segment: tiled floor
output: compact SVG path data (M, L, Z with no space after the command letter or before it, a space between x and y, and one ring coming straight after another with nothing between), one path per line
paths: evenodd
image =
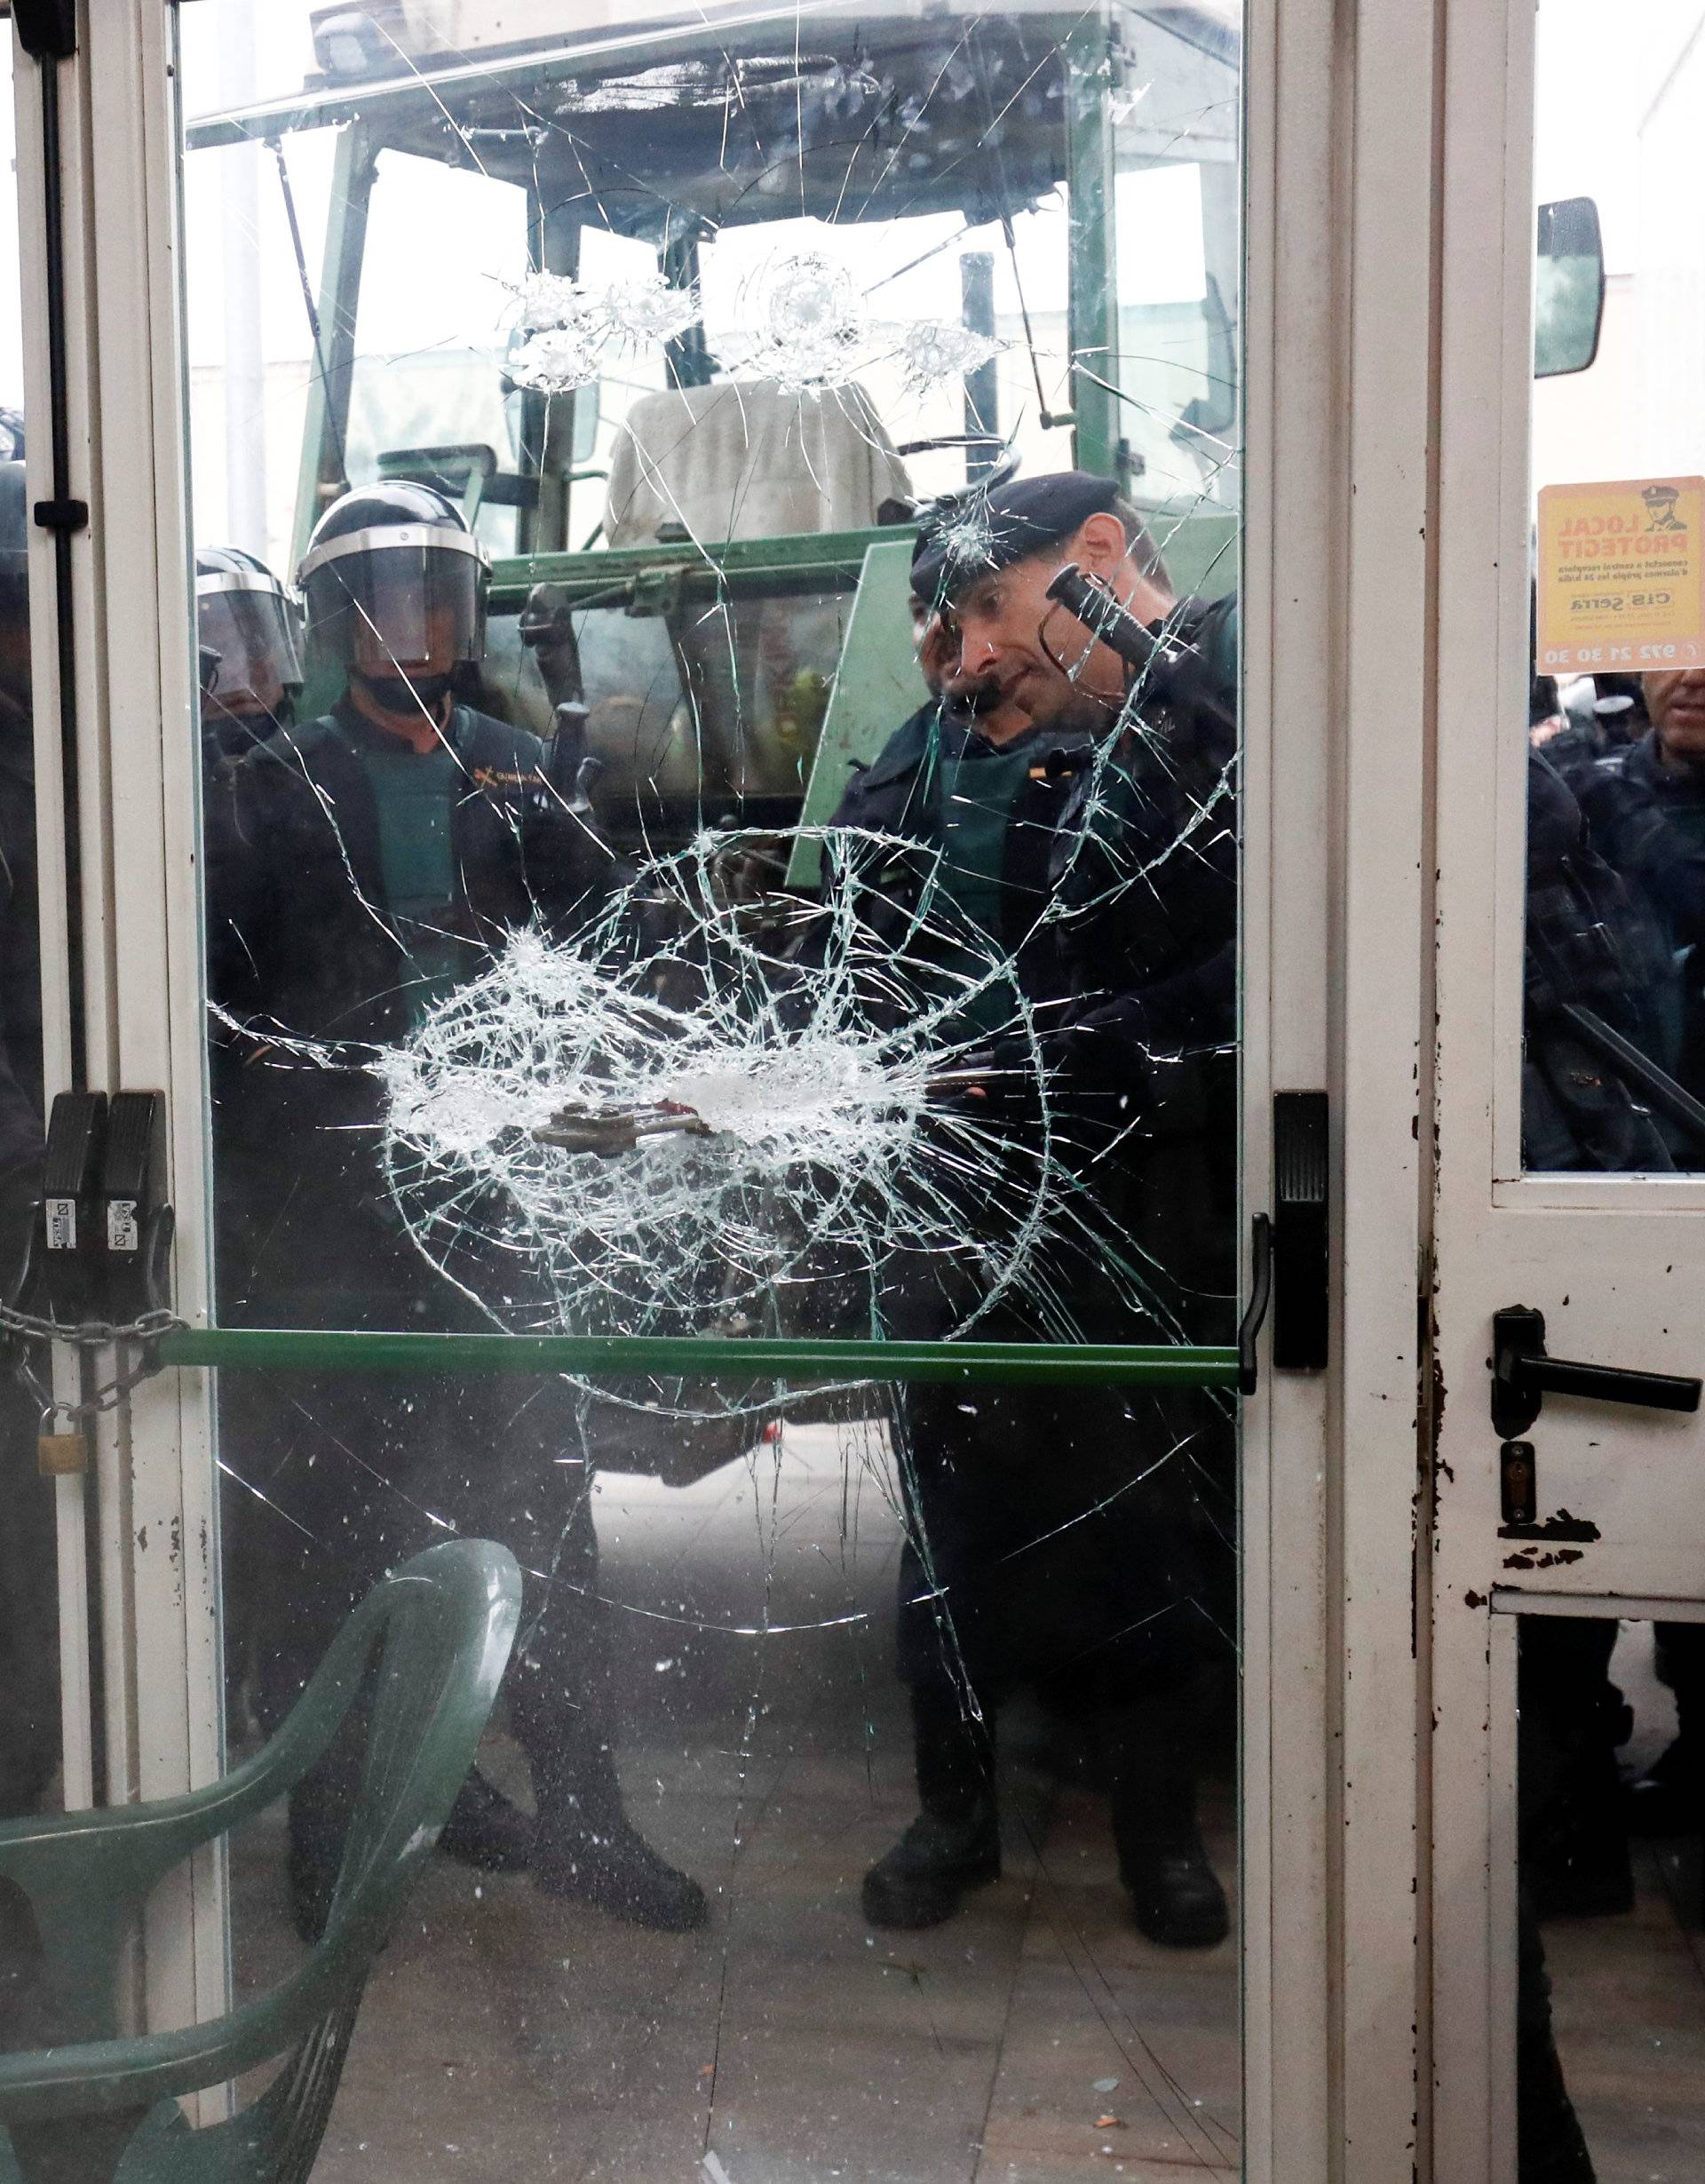
M599 1505L605 1592L616 1601L624 1783L635 1819L712 1894L710 1927L690 1938L654 1935L539 1896L524 1878L486 1881L440 1860L373 1980L317 2178L326 2184L395 2184L439 2176L479 2184L1063 2184L1096 2175L1166 2184L1238 2173L1235 1952L1170 1952L1146 1944L1128 1922L1101 1799L1040 1767L1037 1725L1006 1736L1006 1875L946 1926L912 1936L872 1933L859 1913L859 1878L913 1810L905 1710L889 1658L897 1529L881 1442L809 1426L684 1491L609 1477ZM1699 2184L1705 2176L1705 1950L1697 1850L1637 1845L1638 1905L1631 1916L1546 1926L1559 2048L1602 2184ZM282 1826L252 1836L235 1864L236 1923L244 1983L266 1983L296 1953L283 1921ZM1632 1762L1646 1765L1673 1731L1673 1710L1652 1675L1650 1631L1626 1626L1613 1672L1638 1710ZM1209 1790L1210 1844L1222 1878L1235 1871L1231 1799ZM490 1771L523 1785L519 1755L500 1733L488 1742Z
M890 1658L897 1530L880 1442L811 1426L682 1492L609 1477L598 1506L605 1591L618 1601L624 1782L634 1819L711 1893L710 1925L690 1938L654 1935L539 1896L524 1877L492 1881L438 1861L371 1985L317 2179L327 2184L389 2184L440 2176L480 2184L1058 2184L1104 2174L1142 2184L1235 2175L1238 2120L1235 1951L1164 1951L1136 1934L1118 1885L1103 1799L1027 1764L1021 1728L1007 1740L1006 1874L948 1925L913 1936L873 1933L859 1912L859 1878L913 1812L906 1711ZM265 1983L296 1949L284 1930L281 1830L250 1842L235 1870L243 1979ZM1210 1791L1211 1846L1223 1878L1235 1872L1230 1797ZM489 1746L494 1772L512 1774L517 1756L501 1737Z

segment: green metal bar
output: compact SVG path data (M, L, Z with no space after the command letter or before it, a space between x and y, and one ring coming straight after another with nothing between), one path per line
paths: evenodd
M376 155L370 133L357 121L339 137L335 153L318 305L323 345L324 377L316 368L311 377L305 412L290 568L298 566L313 528L330 499L345 487L338 451L346 447L355 354L356 325L369 208L376 171Z
M868 545L902 540L909 545L915 530L908 525L817 534L798 534L701 544L687 541L581 552L544 553L496 559L492 570L491 598L495 608L521 604L533 584L547 581L564 587L574 604L595 597L615 607L632 596L636 584L652 591L672 582L688 592L717 592L726 583L767 590L786 583L798 588L855 589Z
M170 1366L313 1371L599 1373L617 1377L699 1378L716 1373L797 1382L860 1380L1036 1385L1132 1385L1235 1387L1238 1355L1233 1347L765 1338L363 1332L353 1330L189 1330L168 1334L158 1346L162 1362Z
M853 764L868 765L899 726L929 697L914 651L908 608L911 539L909 533L868 548L858 590L845 623L842 654L807 781L799 822L801 830L828 825L845 790ZM821 839L802 832L794 842L785 878L788 888L814 894L821 880Z
M1116 266L1114 128L1108 99L1113 44L1109 17L1098 10L1084 19L1067 41L1069 154L1069 322L1072 355L1088 369L1073 369L1070 397L1075 421L1075 459L1079 468L1128 482L1122 473L1117 400L1098 379L1117 385L1119 339Z

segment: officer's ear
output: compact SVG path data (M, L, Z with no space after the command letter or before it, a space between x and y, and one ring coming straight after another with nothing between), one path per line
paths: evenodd
M1066 559L1075 560L1085 573L1110 580L1125 558L1129 545L1123 527L1117 517L1110 512L1098 512L1089 516L1080 527L1067 552Z

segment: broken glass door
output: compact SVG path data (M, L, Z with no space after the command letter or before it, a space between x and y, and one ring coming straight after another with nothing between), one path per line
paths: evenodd
M1236 1910L1237 850L1240 42L1230 10L1204 6L713 9L692 21L543 0L496 25L480 6L196 0L178 10L217 1321L170 1354L218 1367L227 1715L233 1749L274 1728L351 1603L386 1568L448 1531L503 1539L524 1565L528 1606L498 1716L412 1915L369 1992L320 2173L368 2174L376 2157L484 2175L937 2178L1240 2171ZM328 1913L352 1783L334 1764L234 1859L238 1983L264 1981Z

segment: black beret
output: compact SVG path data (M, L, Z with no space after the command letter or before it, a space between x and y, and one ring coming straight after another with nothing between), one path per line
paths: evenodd
M1019 480L1009 480L985 493L974 487L937 501L921 513L919 532L912 558L910 584L913 598L932 605L944 604L977 578L1026 559L1072 536L1091 514L1114 512L1122 496L1116 481L1080 470Z

